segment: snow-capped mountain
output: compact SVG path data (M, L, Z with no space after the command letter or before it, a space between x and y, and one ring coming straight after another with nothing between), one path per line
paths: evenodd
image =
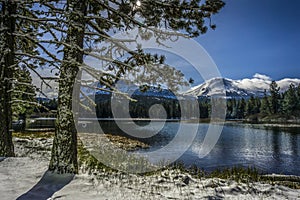
M214 96L218 95L218 96L235 97L245 97L250 96L255 94L248 92L248 91L238 87L232 80L224 78L214 78L209 80L204 83L194 87L184 93L184 95L195 96L202 96L207 97Z
M272 79L266 75L256 74L252 78L248 78L237 80L230 79L226 78L214 78L209 80L204 83L194 87L189 90L182 93L185 98L192 97L201 97L220 96L228 98L250 98L251 96L264 97L265 89L268 94L270 83L271 85ZM141 91L141 88L137 85L128 81L120 80L116 86L116 89L120 92L128 94L130 96L143 96L163 98L176 99L176 97L174 93L168 89L151 86L147 89L145 91ZM104 88L102 84L102 87L99 82L96 82L90 85L93 87L81 88L86 95L111 95L110 89L102 90L97 90L92 88ZM282 92L286 91L291 83L297 86L300 84L300 79L285 78L277 81L276 82L280 88L281 93Z
M263 75L259 74L255 74L251 79L247 78L240 80L234 80L226 78L214 78L209 80L204 83L194 87L183 93L187 95L200 97L199 96L209 97L210 96L221 95L225 96L225 93L227 98L248 98L252 96L263 97L265 89L268 93L270 83L272 81L270 77ZM280 88L281 93L282 92L286 91L291 83L297 86L300 84L300 79L294 79L286 78L280 80L276 82Z

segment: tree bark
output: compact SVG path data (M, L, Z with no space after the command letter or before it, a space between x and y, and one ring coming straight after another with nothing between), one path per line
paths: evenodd
M15 50L14 45L15 43L13 34L15 30L15 25L16 21L14 16L12 15L16 14L16 4L12 0L2 1L0 10L1 14L0 25L1 23L0 44L0 52L1 50L0 59L0 156L11 157L9 156L14 156L14 148L12 140L12 112L11 103L12 83L13 75L15 60Z
M78 173L77 150L77 131L75 126L74 117L72 110L72 96L76 77L79 70L79 66L83 61L83 53L80 49L84 48L83 47L85 24L84 16L86 15L86 2L83 0L77 0L73 1L68 1L68 28L66 41L69 45L64 47L64 55L63 62L60 69L59 88L58 106L56 124L55 137L53 143L52 153L49 168L50 171L55 171L59 173Z

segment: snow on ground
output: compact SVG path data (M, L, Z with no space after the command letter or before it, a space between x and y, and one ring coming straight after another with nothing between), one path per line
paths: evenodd
M24 157L18 157L16 158L7 158L0 163L0 199L7 200L11 200L16 199L24 193L33 187L41 178L44 173L47 169L48 162L39 160L33 160L32 158Z
M300 199L300 190L296 190L281 186L258 183L251 183L245 184L232 181L215 178L211 179L196 179L187 174L174 170L166 170L158 174L150 176L143 176L120 173L96 172L90 175L85 172L75 176L68 174L63 176L47 172L47 167L49 159L43 151L48 148L50 141L36 139L24 141L24 139L15 139L15 147L18 156L22 155L23 157L0 159L0 199L7 200L20 198L22 200L27 199L34 200L47 199L51 200L58 199L68 199L72 200L81 199L89 200L98 199L198 199ZM37 144L42 145L42 154L29 152L29 149L35 148Z

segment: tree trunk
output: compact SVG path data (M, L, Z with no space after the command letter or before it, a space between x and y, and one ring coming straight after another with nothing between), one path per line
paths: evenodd
M8 0L6 1L2 1L0 10L1 14L0 22L1 26L0 41L0 52L1 50L0 59L0 156L6 156L4 157L14 156L14 148L12 140L12 119L11 96L12 88L13 70L15 62L14 45L14 38L13 34L15 30L15 19L12 15L16 14L16 4L12 1Z
M83 49L83 44L85 25L84 17L86 14L86 5L85 0L76 0L74 1L68 1L68 10L69 14L68 19L69 20L66 43L70 45L64 47L64 56L62 65L60 69L59 88L58 106L56 123L55 138L54 137L52 152L49 170L58 172L59 173L78 173L77 150L77 131L75 126L73 113L72 110L72 95L77 74L79 71L79 66L83 61L83 52L79 49Z

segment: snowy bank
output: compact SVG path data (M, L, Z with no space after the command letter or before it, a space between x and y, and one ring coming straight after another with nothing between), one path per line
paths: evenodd
M21 139L15 138L15 147L18 156L23 156L25 157L7 158L0 162L0 189L1 199L9 200L12 199L73 199L83 199L87 200L98 199L224 199L300 199L300 190L292 189L283 186L266 184L255 182L243 183L239 183L235 181L216 178L193 178L190 174L182 172L178 170L165 170L149 176L134 175L118 172L96 171L92 174L82 173L73 177L69 174L63 176L47 172L47 169L49 157L47 157L51 139ZM29 149L40 149L41 154Z

